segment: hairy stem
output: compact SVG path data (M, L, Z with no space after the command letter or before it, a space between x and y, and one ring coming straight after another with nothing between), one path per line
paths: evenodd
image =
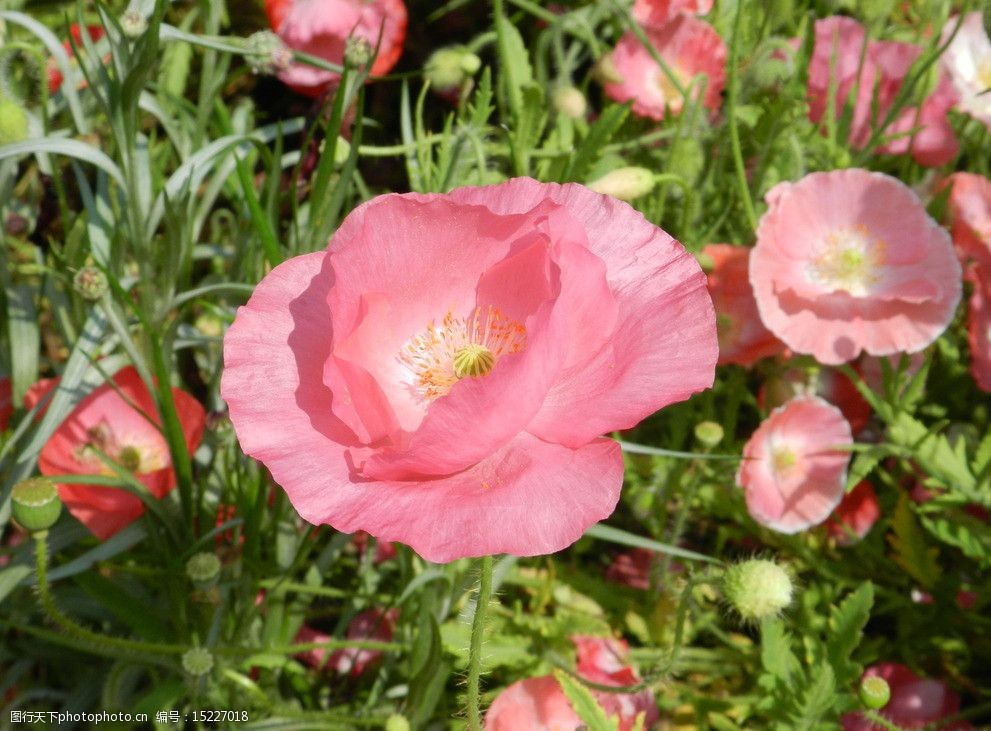
M469 727L472 731L481 731L480 690L481 656L484 634L487 609L491 597L492 587L493 556L484 556L480 562L480 572L479 585L474 616L472 626L470 646L467 700Z

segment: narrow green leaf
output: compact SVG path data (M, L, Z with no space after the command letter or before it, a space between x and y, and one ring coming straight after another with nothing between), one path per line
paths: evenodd
M586 726L589 731L618 731L619 726L616 719L609 718L604 710L587 687L577 681L565 672L555 669L554 675L575 712Z

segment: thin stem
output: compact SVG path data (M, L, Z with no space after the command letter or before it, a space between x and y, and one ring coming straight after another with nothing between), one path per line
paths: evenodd
M475 611L472 626L470 646L467 701L470 731L481 731L480 694L481 654L485 627L486 611L491 597L492 587L493 556L486 556L481 559L479 585Z
M730 141L741 199L748 222L752 231L757 229L757 218L748 183L742 153L736 115L736 105L738 93L738 59L740 38L739 33L740 22L744 1L740 1L737 6L733 24L733 34L727 68L727 89L728 95L727 104Z
M862 712L865 718L871 721L875 726L879 726L889 731L905 731L902 727L895 724L875 711L866 710Z

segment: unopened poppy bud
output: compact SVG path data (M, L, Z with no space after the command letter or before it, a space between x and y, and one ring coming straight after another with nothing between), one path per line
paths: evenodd
M210 552L201 552L192 556L186 563L186 574L196 587L200 589L208 589L215 585L219 576L221 568L221 562L215 554Z
M347 39L345 49L344 57L345 65L354 68L363 68L369 64L373 56L373 49L369 42L365 38L358 36L352 36Z
M596 192L605 194L624 201L631 201L648 193L653 189L655 182L655 175L646 168L629 166L612 171L592 182L587 184L587 187Z
M558 86L552 93L552 103L556 111L561 114L572 119L579 119L585 116L587 109L587 101L585 95L577 88L573 86Z
M95 301L100 299L108 290L108 281L106 275L98 268L91 266L83 266L76 274L73 280L73 285L76 292L84 299L90 301Z
M611 55L608 54L601 57L596 63L593 69L593 77L601 84L618 84L624 82L624 77L618 72L612 59Z
M724 432L723 428L719 423L711 421L703 421L696 425L694 431L696 438L702 444L709 447L713 447L719 444L722 440L724 436Z
M214 665L214 659L210 651L204 648L192 648L183 654L181 662L184 670L190 675L194 677L199 677L205 675L211 671Z
M385 726L385 731L410 731L410 723L404 716L397 714L392 714L387 720Z
M743 619L757 621L776 615L791 604L793 593L793 584L787 571L773 561L762 559L751 559L732 566L725 570L723 577L723 591L726 598Z
M478 71L481 66L481 59L462 45L438 49L430 56L424 67L424 74L433 89L441 93L459 90L465 82Z
M264 30L251 34L245 42L245 57L253 73L264 75L272 75L286 70L291 66L293 58L291 50L276 33L268 30Z
M28 117L21 105L14 101L0 98L0 145L16 143L22 141L28 137Z
M26 530L33 533L46 530L55 524L60 514L62 505L56 486L52 481L44 477L38 477L25 480L16 484L11 492L12 513L15 520Z
M144 15L137 11L133 10L127 10L122 15L120 19L121 28L125 36L133 40L137 38L147 30L148 25L147 20Z
M884 708L890 700L891 693L889 685L885 679L879 676L868 676L861 681L858 692L859 698L866 708L876 710Z

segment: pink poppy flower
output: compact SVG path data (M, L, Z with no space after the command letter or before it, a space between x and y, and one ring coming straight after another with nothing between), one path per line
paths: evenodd
M941 66L951 79L955 91L959 98L956 107L961 111L972 116L991 128L991 94L987 93L991 86L991 41L984 27L982 13L978 10L966 15L957 33L940 58ZM943 29L943 40L947 40L960 19L956 16L949 19Z
M971 373L979 388L991 393L991 264L982 264L969 267L966 278L974 286L969 302L967 323L969 344L971 357Z
M85 397L53 434L40 452L38 464L43 475L114 475L113 471L99 458L98 451L133 474L159 500L175 487L176 481L167 444L160 430L160 424L151 393L134 368L129 366L119 371L113 378L114 385L104 384ZM144 507L139 498L121 489L86 484L59 484L59 494L67 509L98 538L105 540L143 515ZM205 422L205 411L191 395L177 389L171 389L188 449L193 452L201 440Z
M891 697L888 703L879 713L894 724L905 729L916 729L925 727L957 713L960 707L960 698L944 681L921 678L906 666L896 663L886 662L869 667L862 677L882 677L888 682L891 692ZM874 724L859 713L847 713L841 718L843 731L883 731L883 727ZM942 731L963 731L974 728L964 720L937 727Z
M584 726L573 710L562 689L553 676L541 676L520 681L509 686L496 697L486 714L485 731L576 731ZM623 641L607 638L575 635L572 640L576 647L576 673L584 679L601 685L622 686L634 685L640 682L639 674L625 663L629 645ZM653 694L648 688L634 694L591 691L608 716L619 718L619 731L631 731L638 715L644 714L644 728L648 728L660 717Z
M727 50L724 42L712 27L700 19L684 14L679 14L662 26L645 28L645 34L683 88L687 89L696 75L705 75L705 91L700 103L712 111L718 110L724 85ZM610 54L610 73L614 72L618 81L610 81L603 86L606 94L617 102L623 103L632 100L632 110L636 114L661 121L667 113L679 114L686 100L632 32L626 32ZM695 82L693 94L698 95L701 82Z
M762 322L794 352L811 354L824 364L837 364L853 360L862 350L874 356L921 350L935 340L949 324L961 296L961 271L946 232L931 219L914 193L894 177L859 169L810 174L796 183L780 183L767 193L769 208L759 222L756 245L751 256L750 277Z
M362 38L378 51L370 71L371 76L382 76L393 67L402 53L408 19L406 8L402 0L265 0L265 9L271 27L290 48L342 66L348 37ZM296 92L313 97L319 96L338 83L341 75L296 62L286 71L279 74L279 78Z
M948 202L948 207L953 241L962 257L971 257L981 263L991 265L991 180L977 174L958 172L950 176L949 180L952 186Z
M359 207L344 220L327 250L291 259L266 275L227 333L221 390L243 450L266 465L304 519L349 533L364 529L381 541L400 541L433 562L502 552L525 556L555 552L573 543L588 526L613 512L624 475L619 445L598 435L633 425L656 410L712 385L717 350L714 315L701 269L683 247L627 205L574 184L556 185L520 178L495 186L460 189L445 195L384 195Z
M773 411L760 425L743 448L743 459L736 477L737 485L744 489L748 512L758 522L778 532L792 534L823 523L844 497L846 474L851 454L836 448L853 443L850 426L839 410L821 398L813 396L799 396Z
M842 373L832 368L820 368L812 385L808 384L808 375L804 369L791 367L766 380L759 390L757 396L757 404L762 410L775 408L800 395L820 396L831 404L838 407L851 426L852 433L856 435L866 427L872 413L870 406L861 395L854 384Z
M857 484L852 491L844 495L840 503L834 511L827 524L828 534L840 545L850 545L864 538L881 515L880 507L875 491L870 483L865 480Z
M855 149L862 149L871 137L876 124L882 123L892 107L910 68L922 51L920 46L902 42L869 40L863 26L854 19L843 16L833 16L816 22L814 46L808 69L809 118L818 124L824 120L832 86L836 88L834 118L839 121L845 105L851 103L853 108L848 143ZM924 100L920 108L910 107L903 108L884 132L888 136L917 130L914 135L897 138L878 148L879 152L887 154L911 154L920 165L937 166L951 161L960 149L946 114L957 98L948 76L943 76L935 92ZM850 96L855 90L857 95L851 102Z
M44 402L35 415L35 419L40 419L47 409L49 399L45 398L58 386L61 378L57 376L50 378L44 378L37 381L29 387L24 396L24 408L29 411Z
M764 358L780 354L785 350L784 344L768 330L761 321L748 276L750 248L725 244L711 244L703 247L702 252L712 260L714 266L707 276L707 285L716 310L720 354L718 365L733 363L747 367Z
M13 413L12 390L11 380L6 377L0 377L0 431L5 430Z
M644 27L661 26L681 13L693 15L705 15L712 10L714 0L635 0L632 12L633 18Z

